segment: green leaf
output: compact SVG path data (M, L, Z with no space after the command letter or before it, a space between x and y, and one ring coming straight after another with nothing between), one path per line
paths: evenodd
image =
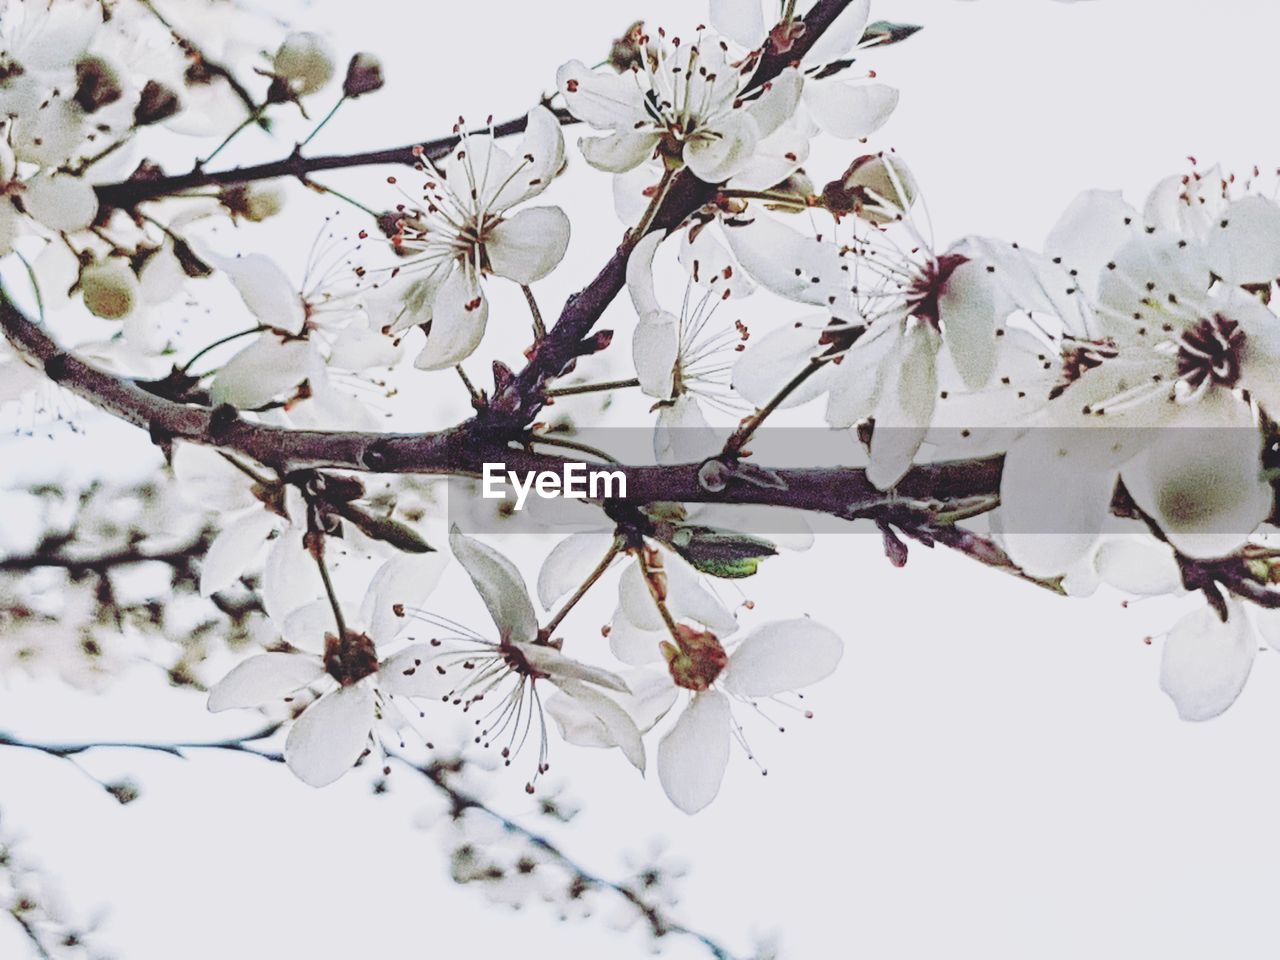
M417 554L435 551L413 528L394 519L378 516L350 503L332 504L333 510L368 536L387 543L404 552Z
M700 526L682 526L676 528L669 541L669 545L696 569L703 573L720 578L733 579L745 578L755 574L761 561L777 554L777 547L768 540L735 532Z
M897 43L907 39L924 28L920 25L895 23L881 20L868 24L861 41L862 45L876 44L880 46Z

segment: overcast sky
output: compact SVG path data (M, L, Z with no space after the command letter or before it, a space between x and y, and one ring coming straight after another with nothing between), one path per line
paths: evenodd
M736 754L717 803L692 820L670 809L655 779L642 784L619 756L557 748L554 770L587 809L564 843L594 870L617 872L619 852L661 835L694 867L680 915L741 948L753 931L778 930L791 958L1274 957L1280 835L1275 819L1280 680L1273 657L1260 657L1245 695L1223 718L1201 726L1180 723L1155 683L1160 649L1141 640L1169 626L1190 600L1121 605L1115 594L1067 602L958 559L914 548L905 571L890 568L872 536L829 536L806 555L770 561L743 589L757 603L752 622L807 613L837 628L847 640L843 666L808 698L817 717L777 736L763 721L747 728L769 777ZM424 794L405 780L392 797L374 801L360 773L318 793L275 766L240 757L94 756L99 774L130 772L144 785L143 799L123 809L64 763L12 752L0 754L0 803L77 905L110 907L106 938L123 960L368 956L624 956L604 923L558 924L536 904L514 916L449 883L434 837L412 828ZM977 232L1037 244L1075 193L1090 187L1123 188L1135 202L1156 179L1185 168L1188 154L1240 170L1278 164L1273 118L1280 5L1247 0L1107 0L1067 6L1040 0L897 0L873 5L873 17L925 24L919 37L869 58L882 79L902 89L901 107L873 143L898 148L915 169L941 240ZM685 31L706 15L696 2L406 4L331 0L311 10L343 50L374 49L386 60L387 90L342 112L313 147L332 151L387 145L445 131L456 117L520 113L571 56L593 63L613 36L640 16ZM250 730L252 717L208 717L200 696L159 692L143 672L99 700L20 682L0 693L0 724L37 738L206 737ZM550 304L584 283L616 240L607 177L587 171L570 148L574 169L553 195L574 217L570 257L540 290ZM479 624L484 614L455 567L442 588L454 617ZM834 176L851 160L849 145L826 142L809 162L816 178ZM609 616L613 598L605 588L572 615L588 635ZM23 445L23 469L59 468L62 445ZM517 814L531 807L515 777L496 784L498 806ZM288 153L261 137L227 150L226 162ZM76 456L100 455L121 432L94 426ZM375 191L376 173L337 176L349 190ZM0 924L0 957L23 949ZM539 550L514 543L531 577ZM706 955L673 941L671 958Z

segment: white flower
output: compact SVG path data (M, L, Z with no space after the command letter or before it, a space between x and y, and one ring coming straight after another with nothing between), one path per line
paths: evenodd
M804 79L803 104L818 127L834 136L844 138L865 138L885 123L896 107L899 97L897 89L880 83L854 82L837 79L838 74L827 70L833 64L848 65L858 52L878 44L880 39L863 40L870 13L870 0L852 0L800 60L799 69ZM768 13L777 9L777 4L758 0L710 0L710 17L713 26L740 45L751 50L762 48L770 39L775 27ZM788 42L785 31L774 35L775 41ZM872 70L865 76L868 80L876 76Z
M406 310L396 329L429 322L426 346L415 362L420 369L433 370L454 366L474 351L485 333L489 307L480 281L492 273L526 286L550 273L560 262L568 246L570 222L558 206L530 207L511 214L512 208L544 192L563 165L563 138L558 120L541 105L529 112L526 133L514 157L501 148L491 134L462 133L460 142L441 163L422 157L427 179L420 208L403 210L401 231L393 240L400 249L419 254L405 266L423 272L405 302Z
M693 43L683 43L659 30L656 39L639 29L636 40L642 51L637 63L621 75L609 70L591 70L578 60L564 64L557 73L558 87L571 114L597 129L611 131L605 136L583 138L578 142L589 164L603 170L621 174L660 154L670 166L687 166L700 180L716 184L747 172L761 143L793 117L803 84L798 72L789 68L756 92L748 92L754 63L733 63L727 55L728 45L717 36L699 31Z
M499 636L495 642L449 621L422 614L422 618L446 630L447 634L410 648L396 657L392 667L413 678L423 695L459 706L469 713L488 707L476 721L478 741L487 747L496 745L508 764L537 726L538 758L534 782L547 768L548 746L540 685L542 681L558 689L610 730L630 763L643 771L645 763L643 744L633 721L607 692L627 694L627 685L616 674L572 659L561 653L558 645L543 638L522 576L504 555L455 531L449 536L453 555L465 569L489 611Z
M894 196L884 196L868 187L868 199L885 213L883 224L867 218L850 218L856 234L845 244L818 238L764 216L744 217L742 225L725 229L741 265L765 287L786 298L827 308L831 315L801 319L752 343L734 369L733 388L759 407L766 404L816 357L831 358L786 398L785 405L795 405L827 393L826 422L845 429L866 420L873 421L868 478L880 489L892 488L911 466L931 427L939 396L939 358L942 353L969 390L986 388L997 364L1001 322L1017 307L1040 308L1045 299L1036 287L1002 262L983 243L967 240L938 255L908 214L913 192L905 185L911 181L900 160L883 156Z
M1011 556L1028 571L1044 575L1063 572L1088 551L1107 520L1117 478L1181 553L1206 559L1232 553L1270 513L1273 493L1261 470L1263 440L1249 398L1266 410L1280 409L1280 394L1274 372L1280 359L1280 322L1260 300L1235 284L1256 282L1269 267L1252 251L1280 245L1280 216L1267 213L1259 196L1225 204L1216 223L1171 233L1147 224L1115 194L1093 192L1076 201L1047 241L1046 250L1072 267L1096 312L1089 340L1065 340L1063 374L1039 425L1008 451L1002 481L1002 511ZM1240 229L1247 241L1234 236L1233 211L1243 204Z
M689 243L680 253L691 256L692 271L705 286L699 296L690 280L678 316L662 308L656 296L653 268L654 255L664 236L657 230L640 240L627 262L627 286L639 319L632 340L633 360L642 392L658 401L655 446L659 462L693 462L718 451L723 439L708 424L700 403L704 402L724 410L736 411L727 383L731 365L724 352L741 347L748 333L740 323L733 326L717 323L717 311L721 304L743 286L727 260L716 260L724 249L706 241Z
M311 32L295 32L287 35L273 57L273 73L288 84L291 91L297 96L306 96L319 91L331 80L335 71L334 53L326 40L318 34Z
M758 708L758 701L806 688L833 673L843 653L843 643L833 631L807 618L764 623L735 642L722 643L716 633L680 623L673 634L651 634L648 660L666 660L666 670L632 674L631 696L623 700L641 730L648 731L686 695L685 705L674 725L663 735L658 748L658 775L671 803L686 813L695 813L707 806L718 794L734 738L745 746L741 730L731 714L733 700ZM609 731L584 713L578 705L556 699L549 708L568 741L585 746L615 746Z
M210 690L208 704L210 712L255 707L278 701L290 702L297 693L322 682L331 689L306 706L291 728L285 744L285 759L291 771L307 784L319 788L337 780L369 751L371 731L384 714L388 698L398 695L413 698L427 695L413 675L405 672L398 656L379 660L379 649L395 641L408 621L406 610L417 606L435 586L446 562L436 555L401 557L386 562L372 578L360 613L369 629L361 630L345 617L347 630L340 633L333 610L324 599L298 608L283 622L283 638L300 652L270 652L246 659Z

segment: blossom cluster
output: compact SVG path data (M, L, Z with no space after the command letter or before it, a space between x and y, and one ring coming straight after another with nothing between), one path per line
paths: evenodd
M202 548L197 590L212 603L247 592L259 606L249 654L208 690L209 710L265 709L286 715L285 761L300 779L319 788L464 714L479 745L530 769L529 792L551 763L553 734L569 744L617 751L642 774L652 767L674 806L693 814L716 798L735 747L754 759L744 718L800 707L797 694L834 674L844 652L840 633L793 608L760 621L724 589L794 542L755 534L752 516L688 502L600 503L606 523L547 545L534 592L507 553L446 522L441 492L416 478L361 478L323 455L296 462L236 450L226 424L369 435L421 425L409 394L464 387L481 428L445 438L517 449L572 443L534 420L557 391L542 384L617 354L625 340L599 331L526 395L496 351L515 345L535 365L554 348L533 287L558 269L573 244L570 217L543 197L575 163L610 176L624 264L606 275L628 294L629 376L606 386L640 389L657 466L696 465L702 491L733 505L733 484L787 490L786 481L750 457L754 432L777 411L806 405L822 426L847 439L856 476L884 497L878 521L893 559L904 535L982 545L973 552L1061 592L1083 596L1105 582L1137 595L1201 591L1208 601L1170 631L1160 681L1186 719L1207 719L1227 708L1242 688L1261 639L1280 644L1275 615L1243 601L1272 600L1276 554L1265 540L1273 515L1280 323L1270 303L1280 268L1280 209L1257 170L1245 178L1198 168L1160 182L1140 209L1113 192L1085 192L1035 246L974 235L937 244L920 181L881 136L899 95L868 66L916 28L871 20L866 0L842 4L816 37L792 2L775 21L756 0L712 0L707 23L683 34L639 21L595 69L575 58L556 71L555 93L512 124L458 122L442 143L409 148L409 174L369 179L372 207L310 179L315 191L357 208L360 224L328 215L299 277L266 250L228 252L226 226L256 224L280 213L284 191L233 178L120 203L110 198L166 176L134 151L152 126L185 135L231 132L195 166L196 183L224 144L282 111L302 111L338 81L337 54L316 34L290 33L256 63L252 90L234 79L241 47L198 48L200 3L162 21L150 4L121 0L106 24L82 0L54 0L6 18L0 69L0 251L26 263L36 309L80 357L163 400L210 414L207 448L151 428L185 494L216 532ZM902 493L923 465L1002 457L998 486L976 502L934 502ZM457 565L492 621L476 628L456 621L442 582ZM0 402L23 400L44 378L18 354L0 356ZM353 52L336 104L375 92L383 82L377 60ZM617 602L602 642L573 613L585 593L614 588ZM59 616L14 601L0 606L17 635ZM825 136L847 145L839 169L816 170L810 145ZM503 286L519 289L530 319L489 316ZM493 359L494 390L479 389L464 365ZM771 303L749 330L738 309L752 297ZM493 868L454 856L458 872ZM63 607L91 603L68 588ZM574 150L562 131L584 124Z

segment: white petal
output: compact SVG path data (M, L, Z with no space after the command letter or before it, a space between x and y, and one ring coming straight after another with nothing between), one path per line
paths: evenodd
M1220 221L1213 226L1209 239L1209 261L1215 273L1231 284L1270 283L1280 277L1280 206L1270 199L1262 196L1249 196L1231 204Z
M397 343L392 338L358 323L352 323L338 332L332 343L328 364L341 370L360 371L376 367L390 367L398 361L401 351Z
M668 400L672 397L675 366L679 351L678 319L670 313L658 312L642 316L633 333L632 346L633 363L643 392L650 397L661 400Z
M812 46L801 61L803 67L817 66L848 57L855 49L864 34L870 11L870 0L854 0L847 4L818 40Z
M758 339L754 337L733 367L732 388L745 399L757 406L762 406L778 393L783 386L803 369L811 359L825 351L826 347L819 344L819 338L828 323L825 317L790 322ZM785 408L806 403L826 390L837 368L828 364L788 396L780 406Z
M1211 607L1202 607L1183 617L1170 632L1164 646L1160 672L1160 688L1173 700L1181 720L1204 721L1220 715L1236 700L1248 678L1258 645L1239 604L1231 603L1229 621L1224 625Z
M534 669L543 674L554 684L559 684L566 680L591 684L615 691L627 693L626 683L615 673L567 657L554 648L546 645L519 643L517 647L522 655Z
M661 311L661 306L656 296L653 272L653 263L656 252L666 235L662 230L656 230L647 234L638 241L628 257L626 269L626 280L627 290L637 315L641 317Z
M1044 255L1060 262L1065 269L1077 271L1077 279L1082 289L1091 297L1096 295L1099 279L1105 266L1119 249L1137 232L1140 220L1137 212L1118 191L1089 190L1079 195L1068 208L1045 239Z
M96 194L92 186L83 178L54 173L38 175L25 182L22 197L23 204L28 214L51 230L70 233L87 228L97 216L98 206Z
M660 741L657 759L659 778L668 797L675 806L685 812L692 814L706 807L718 793L729 758L731 717L727 697L715 691L706 691L695 696L673 727Z
M853 83L831 79L805 83L803 100L813 119L823 131L833 136L846 139L862 139L877 131L889 118L899 102L899 90L887 85L875 83Z
M1109 513L1117 477L1116 468L1097 468L1081 463L1068 442L1074 438L1065 431L1037 430L1015 443L1006 454L1001 481L1001 519L1005 531L1004 544L1014 562L1033 576L1049 577L1062 574L1088 555L1097 541Z
M324 595L324 590L317 566L303 542L303 532L295 528L285 529L269 548L263 571L262 597L265 610L278 627L282 627L290 614L304 604Z
M620 606L614 613L609 630L609 644L612 655L623 663L634 666L640 666L661 662L662 658L660 644L671 637L662 624L655 629L645 629L634 624Z
M888 364L875 413L875 429L872 436L867 479L879 489L887 489L897 483L910 467L929 428L937 398L936 359L938 335L929 327L919 325L908 329L901 339L899 349Z
M216 374L210 388L211 398L215 405L226 403L241 409L250 410L258 408L294 388L305 379L313 356L313 345L307 340L284 340L281 336L270 332L264 334L232 357Z
M981 389L990 381L994 368L996 353L997 306L991 276L983 263L971 260L954 269L939 298L939 312L942 322L944 340L964 383L973 390Z
M873 326L871 330L861 336L845 354L839 367L828 365L826 374L829 379L830 389L825 415L826 422L834 428L848 428L873 415L890 368L891 358L900 350L900 335L896 320L889 319L879 331Z
M576 59L561 66L557 72L557 86L564 99L569 112L578 119L600 129L629 128L635 120L645 118L643 95L634 77L629 73L619 74L609 70L593 71Z
M768 697L784 692L802 689L827 677L834 671L843 654L843 643L838 635L826 627L806 618L766 623L752 631L731 653L729 663L720 680L728 692L743 697Z
M571 680L561 680L555 684L573 705L595 720L598 727L598 736L612 745L618 747L626 758L635 768L643 773L646 765L645 751L640 732L634 720L621 706L608 696L583 683ZM563 720L552 708L552 703L560 697L553 697L547 706L564 736L565 728Z
M208 257L210 261L225 273L250 311L262 324L293 333L301 333L305 320L301 298L291 281L274 260L264 254L252 253L236 257Z
M660 139L657 134L621 130L607 136L597 137L581 137L578 142L584 158L591 166L604 171L620 174L630 170L652 158Z
M763 139L771 134L795 114L800 98L804 82L798 70L789 66L769 83L758 98L750 102L746 108L756 123L758 137Z
M444 661L457 659L457 652L449 652L430 644L416 644L401 651L384 662L378 672L377 686L379 690L395 695L433 700L445 698L459 686L459 670L446 671Z
M666 669L629 671L626 679L632 692L612 694L611 699L626 712L640 733L648 732L675 704L679 692ZM551 714L566 741L580 746L595 747L612 747L617 745L615 738L599 717L582 706L574 698L558 692L547 702L547 712Z
M695 620L721 635L729 635L737 629L737 621L732 611L722 603L706 579L690 565L676 555L667 553L664 557L664 566L667 576L667 605L674 618Z
M524 136L517 151L523 165L510 177L509 181L490 202L491 209L503 211L544 191L564 164L564 141L560 122L551 111L540 104L528 113Z
M308 707L295 723L287 738L284 751L287 765L298 778L312 787L326 786L343 776L360 758L366 749L375 717L375 698L371 689L363 685L353 685L331 692Z
M299 650L319 655L325 653L326 637L337 634L336 618L330 602L326 597L305 603L293 610L285 619L280 629L283 640Z
M614 536L609 533L593 533L586 532L573 534L558 543L545 560L540 570L537 583L538 598L544 609L549 609L561 598L584 583L586 579L609 552L614 542Z
M1106 539L1099 547L1094 560L1098 574L1110 585L1125 592L1140 596L1155 596L1180 593L1182 589L1181 573L1173 550L1166 544L1149 535L1139 534L1127 536L1117 536Z
M522 577L511 562L492 548L460 533L455 529L450 536L450 546L455 557L467 572L488 609L503 639L523 643L533 640L538 631L537 619Z
M208 708L210 712L256 707L280 700L315 682L325 675L323 664L315 657L289 653L266 653L251 657L239 664L211 689L208 698Z
M686 230L682 235L678 257L680 263L689 273L696 284L711 291L722 299L740 299L751 294L755 288L747 273L738 266L725 246L718 240L714 231L707 228Z
M367 625L370 638L378 645L390 643L401 633L412 615L435 589L448 563L448 557L440 552L415 555L400 555L386 561L372 577L362 606L361 619Z
M833 243L820 241L768 216L760 215L747 225L726 227L725 234L738 261L757 282L783 297L800 302L836 308L848 305L850 281L839 247Z
M761 136L755 121L745 109L739 109L732 112L717 124L711 136L698 137L686 143L681 154L691 173L706 183L719 183L735 175L749 160Z
M431 322L425 346L415 361L415 367L425 370L438 370L454 366L474 352L483 337L487 323L488 303L474 273L470 270L455 268L436 294L432 309Z
M1178 551L1195 558L1214 558L1227 555L1243 545L1251 533L1269 517L1275 493L1261 472L1263 437L1252 421L1247 405L1229 396L1221 405L1200 401L1197 412L1206 415L1198 424L1161 429L1148 449L1122 468L1122 477L1134 501L1153 519ZM1211 414L1212 407L1220 407L1220 416ZM1180 420L1191 420L1189 410Z
M522 284L529 284L549 274L562 260L569 242L570 226L568 218L559 207L533 207L522 210L493 228L485 245L492 269L497 274Z
M712 427L707 420L696 397L689 393L684 393L668 404L659 407L653 437L655 457L658 463L665 464L699 462L721 451L729 431Z
M201 567L200 590L202 596L207 597L228 587L235 582L258 556L270 534L280 522L279 518L263 509L255 509L245 515L237 518L223 527L209 547Z
M725 35L745 48L754 49L763 44L768 35L768 28L765 24L761 0L710 0L710 21L716 31Z

